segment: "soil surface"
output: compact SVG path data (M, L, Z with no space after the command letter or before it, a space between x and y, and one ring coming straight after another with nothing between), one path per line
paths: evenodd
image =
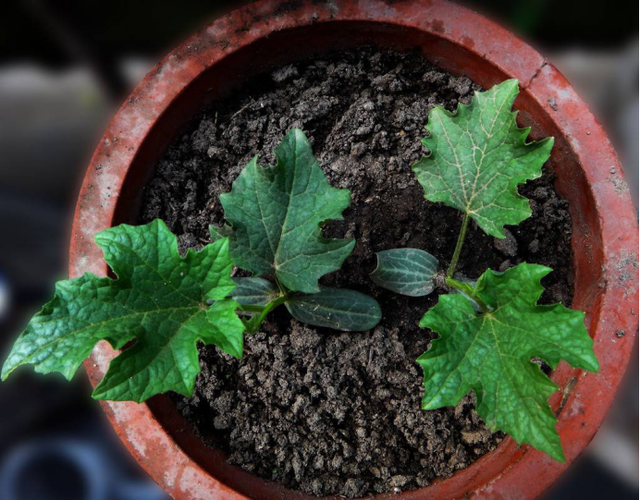
M246 337L246 353L240 362L212 347L200 347L202 369L192 398L175 397L179 408L204 439L228 452L230 462L260 476L315 495L339 494L349 497L417 488L466 467L499 444L502 435L489 432L475 412L473 394L454 408L421 411L422 372L414 360L427 349L434 333L417 327L418 320L437 300L437 294L421 298L402 297L377 287L369 280L377 251L400 247L425 248L447 266L454 248L461 221L459 211L427 201L410 168L425 152L420 142L429 110L437 103L453 112L458 102L468 102L477 86L466 77L454 77L428 64L419 53L400 54L369 48L329 55L322 59L286 66L252 81L234 95L205 111L169 149L146 188L140 223L162 218L179 237L181 250L209 243L208 224L222 224L223 212L218 200L252 157L259 153L262 164L274 163L273 151L288 129L299 127L308 135L320 164L332 185L352 190L352 203L343 221L328 223L324 233L331 237L355 236L357 245L341 270L323 279L324 285L354 288L378 299L384 316L377 328L365 333L341 333L298 323L281 307L268 318L260 333ZM555 271L545 279L543 302L570 303L573 289L570 256L571 222L567 204L553 189L553 174L547 170L542 177L521 187L521 193L530 198L534 216L517 227L509 228L506 239L497 241L471 224L458 270L473 279L489 267L503 270L525 260L551 266Z

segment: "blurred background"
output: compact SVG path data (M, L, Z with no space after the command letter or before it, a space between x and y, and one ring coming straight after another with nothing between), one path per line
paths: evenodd
M244 2L183 0L178 2L140 0L133 2L122 0L16 0L3 3L0 20L0 228L0 357L3 361L13 339L52 293L54 281L65 278L70 222L80 182L93 150L115 110L146 72L169 50L212 19ZM41 377L22 369L9 383L0 384L0 500L168 500L167 496L141 471L111 430L97 403L91 401L89 384L81 373L70 384L55 376ZM521 0L464 1L466 5L495 19L530 42L564 73L603 124L620 155L637 207L638 193L638 8L629 2L598 2L588 6L582 1ZM624 384L605 424L589 448L555 486L547 492L543 500L615 498L619 500L638 499L638 346Z

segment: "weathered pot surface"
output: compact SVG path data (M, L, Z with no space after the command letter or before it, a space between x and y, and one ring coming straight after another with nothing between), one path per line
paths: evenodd
M381 495L375 498L450 500L470 494L489 499L532 499L549 486L589 443L603 419L626 368L638 326L637 256L638 238L636 216L616 154L601 127L564 77L541 55L507 31L475 13L444 0L400 1L362 0L337 0L330 2L260 0L220 18L173 51L147 75L115 116L94 154L85 177L75 214L70 253L70 275L74 277L88 271L105 276L107 269L93 238L98 231L119 223L135 221L141 190L152 168L178 132L198 110L236 88L248 76L331 49L353 47L368 43L402 50L419 47L429 60L453 74L464 74L486 88L511 76L520 79L522 90L516 104L521 125L532 125L532 138L552 135L557 139L549 165L557 174L557 189L569 202L574 225L573 244L575 275L574 308L587 311L586 321L602 368L598 374L588 374L562 363L552 376L561 389L550 400L559 415L558 428L568 461L564 465L533 449L506 438L497 449L450 478L438 480L428 487L395 495ZM195 436L165 396L159 396L142 405L129 402L104 402L103 408L123 442L149 474L173 497L180 500L296 499L313 498L256 477L225 462L223 453L209 448ZM103 341L84 365L93 384L99 382L115 352Z

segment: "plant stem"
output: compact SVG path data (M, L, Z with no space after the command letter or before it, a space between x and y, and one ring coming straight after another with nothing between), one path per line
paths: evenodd
M465 213L453 256L446 274L446 278L451 278L456 269L457 265L461 252L469 221L469 215Z
M242 322L244 326L246 332L248 332L250 327L252 327L251 322L251 320L248 320L242 317L240 319Z
M462 283L452 278L446 278L446 284L451 288L457 289L465 295L472 299L479 307L484 314L490 311L490 309L479 296L475 293L475 289L470 285L466 283Z
M281 283L277 277L278 276L274 276L275 280L277 286L280 291L281 295L288 295L289 291Z
M245 322L245 326L247 330L247 333L253 333L257 332L257 331L267 315L274 309L285 302L289 298L285 295L282 295L270 302L260 310L258 315Z

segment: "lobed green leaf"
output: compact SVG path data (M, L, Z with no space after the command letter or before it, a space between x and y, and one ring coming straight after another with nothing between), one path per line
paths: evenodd
M312 153L311 146L302 131L295 129L287 134L276 150L277 165L264 168L258 166L256 156L245 168L233 184L232 191L220 196L226 219L231 223L232 230L229 236L233 261L240 267L259 275L273 273L282 284L290 290L310 293L319 292L318 279L327 273L337 270L356 245L353 239L326 239L322 236L321 225L328 220L342 219L342 211L350 204L350 191L343 189L337 189L330 186Z
M473 291L491 310L479 315L469 299L460 294L440 295L438 304L426 313L419 325L439 333L440 337L432 342L431 348L418 359L425 375L424 410L456 405L471 389L477 396L477 411L491 429L507 432L519 443L528 443L560 461L565 460L562 446L555 428L556 421L547 400L558 387L530 360L535 357L543 360L554 368L562 358L572 365L590 371L598 371L598 362L593 351L593 343L584 324L584 313L568 309L560 304L539 306L537 302L544 289L539 281L552 270L539 265L523 263L501 274L489 270L480 277Z
M542 166L549 157L553 144L553 137L537 142L526 143L530 128L518 128L512 106L518 94L518 80L512 79L496 85L486 92L476 93L470 105L459 104L455 115L438 106L430 110L427 128L429 135L422 140L424 145L430 152L412 167L425 192L425 198L434 202L442 202L461 211L475 220L485 232L495 237L505 238L503 225L515 225L532 215L528 200L517 192L518 185L540 176Z
M197 252L189 251L183 258L178 254L177 240L162 221L157 220L144 226L123 225L100 232L95 238L117 279L100 278L90 274L57 283L54 297L31 321L15 343L2 369L3 380L20 365L31 364L38 373L59 372L69 380L99 340L106 340L116 349L121 349L132 340L136 342L114 359L102 381L95 390L94 397L102 399L143 401L156 394L172 390L189 396L199 370L196 343L200 341L217 345L230 354L240 358L242 351L244 326L235 313L238 303L224 298L236 287L230 276L229 241L223 238Z

